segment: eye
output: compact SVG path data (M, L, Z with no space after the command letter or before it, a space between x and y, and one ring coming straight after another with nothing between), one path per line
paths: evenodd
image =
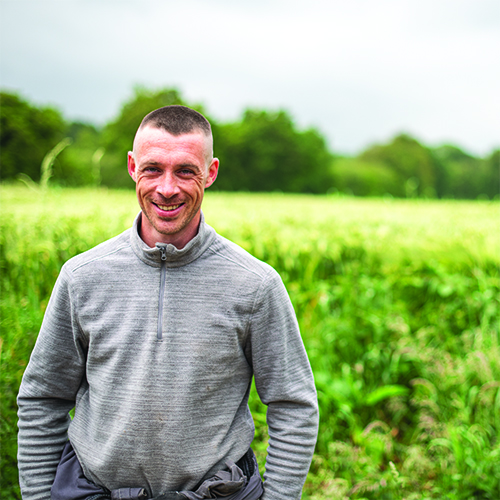
M190 168L183 168L179 170L179 173L182 175L186 175L186 176L195 174L194 170Z
M152 166L148 166L143 169L144 172L153 173L159 172L161 170L157 167Z

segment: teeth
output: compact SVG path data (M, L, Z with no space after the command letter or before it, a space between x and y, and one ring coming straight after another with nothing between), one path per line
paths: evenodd
M181 204L177 204L177 205L166 206L162 205L157 205L161 210L166 211L172 211L178 208Z

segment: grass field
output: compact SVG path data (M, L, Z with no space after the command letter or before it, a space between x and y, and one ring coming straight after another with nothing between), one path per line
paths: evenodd
M272 194L207 193L204 210L208 224L258 257L274 266L280 273L292 298L315 377L321 412L320 432L316 452L304 491L303 499L500 499L500 301L499 278L500 250L500 206L498 202L478 202L380 199ZM50 189L44 193L7 185L1 188L0 278L1 288L1 478L0 498L19 498L16 463L16 394L53 285L63 261L128 228L139 209L133 192L81 189ZM251 403L257 430L254 445L263 471L265 451L265 409L253 393Z

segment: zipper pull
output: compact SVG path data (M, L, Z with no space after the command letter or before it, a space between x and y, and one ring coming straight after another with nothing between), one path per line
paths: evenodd
M160 246L158 247L161 253L161 259L162 261L166 261L167 259L167 254L166 247L162 246Z

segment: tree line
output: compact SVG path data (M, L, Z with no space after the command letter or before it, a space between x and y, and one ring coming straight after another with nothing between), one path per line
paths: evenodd
M317 129L300 130L285 110L246 109L238 121L223 123L209 116L200 104L187 103L176 89L154 90L138 87L123 105L115 118L101 127L88 123L67 121L58 109L34 105L16 93L0 92L0 177L5 181L18 179L27 182L49 182L65 186L98 185L123 188L134 187L126 168L126 154L131 149L134 134L142 119L148 112L162 106L177 104L187 105L203 113L211 121L214 138L214 153L221 161L221 174L212 189L232 191L274 191L308 193L345 193L360 196L384 196L405 197L491 199L500 197L500 148L483 158L470 155L455 145L428 147L407 134L400 134L387 143L372 145L356 156L349 157L337 155L329 149L325 139Z

